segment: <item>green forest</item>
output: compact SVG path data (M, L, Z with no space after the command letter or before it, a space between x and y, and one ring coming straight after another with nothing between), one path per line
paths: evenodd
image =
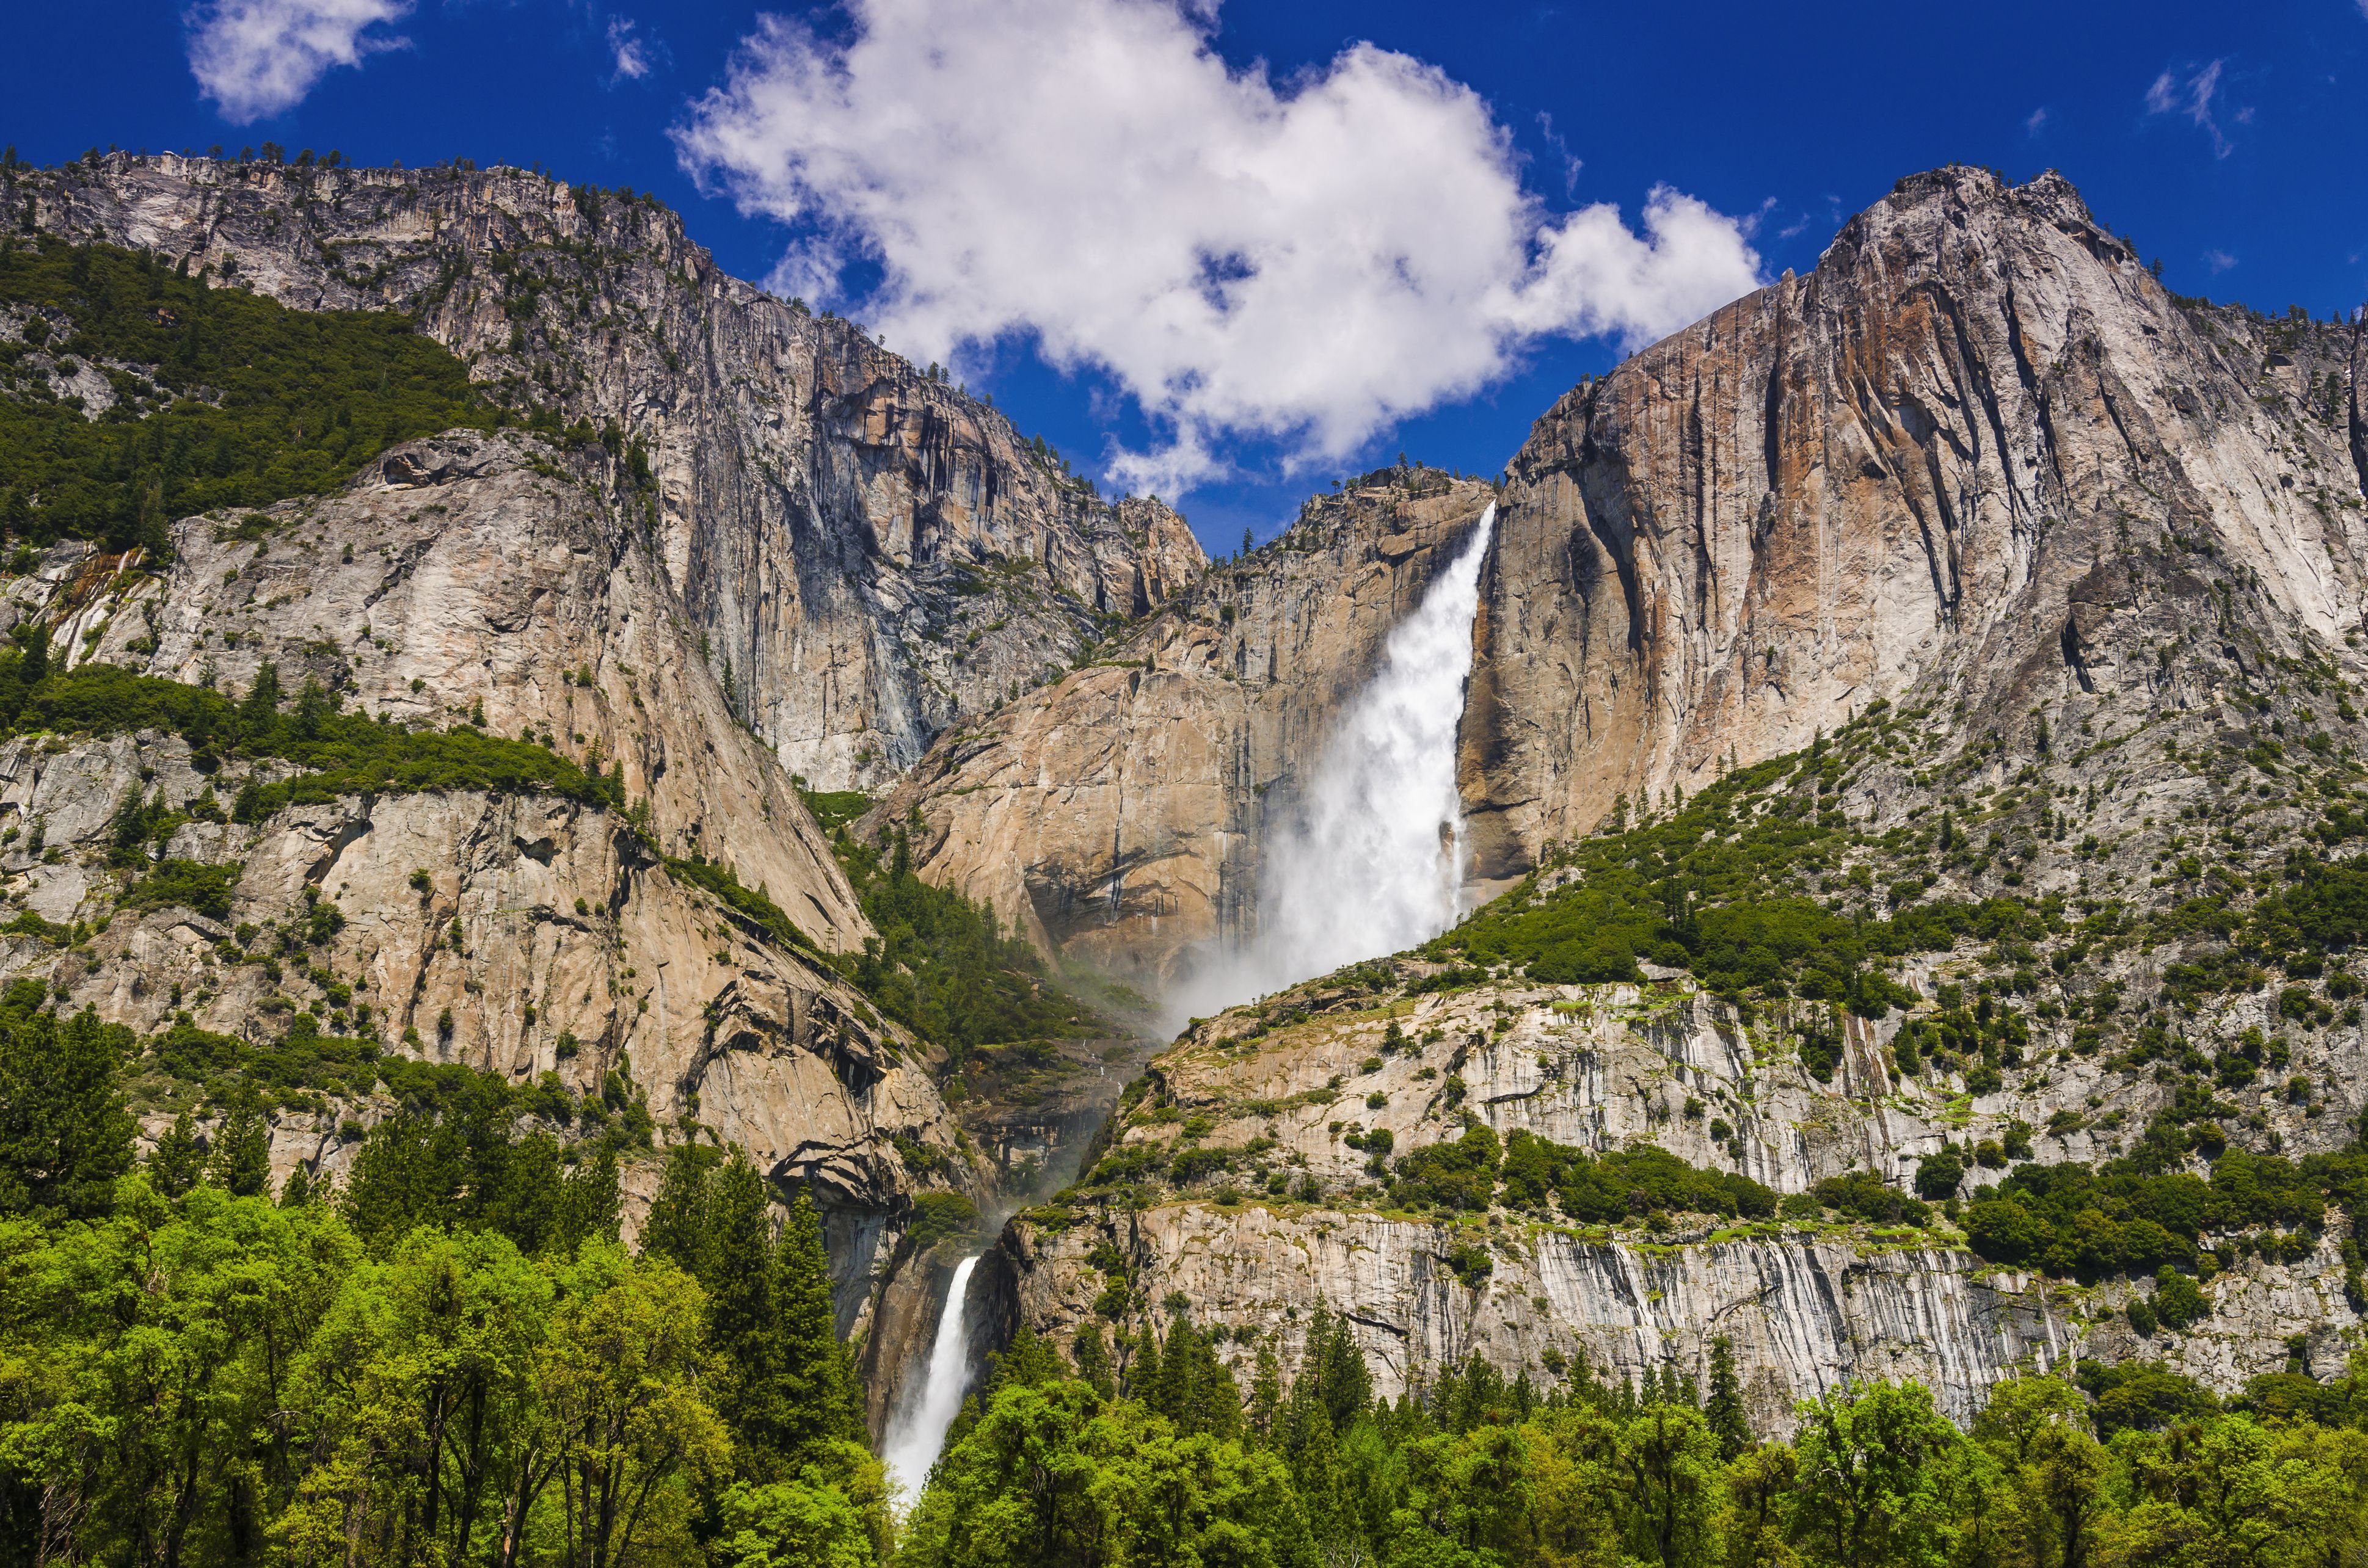
M96 540L113 549L165 550L170 520L219 508L254 506L336 488L388 445L457 426L495 424L497 415L470 385L465 366L393 312L301 312L141 253L104 244L71 245L45 237L0 241L0 319L16 324L0 332L0 532L42 545L66 537ZM95 372L109 389L103 410L58 385Z

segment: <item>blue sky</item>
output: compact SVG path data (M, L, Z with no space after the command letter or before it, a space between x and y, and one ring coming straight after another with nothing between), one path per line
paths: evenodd
M540 0L211 0L200 5L15 6L0 138L43 164L100 148L336 147L355 162L506 161L659 193L731 271L835 303L921 360L937 357L1112 488L1175 491L1212 548L1280 528L1306 492L1406 452L1469 472L1494 472L1552 399L1584 373L1760 278L1811 267L1839 224L1907 173L1953 160L1995 165L2016 178L2055 165L2182 291L2328 315L2368 299L2368 0L2224 5L1760 6L1196 5L1179 13L1151 0L880 0L833 8Z

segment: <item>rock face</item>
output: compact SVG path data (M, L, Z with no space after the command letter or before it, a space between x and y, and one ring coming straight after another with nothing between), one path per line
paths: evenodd
M2324 645L2357 673L2342 636L2359 627L2368 545L2357 378L2341 375L2359 350L2355 332L2181 304L2054 174L2011 187L1983 170L1953 168L1914 177L1844 228L1814 273L1748 295L1563 397L1514 459L1484 590L1461 772L1477 853L1499 875L1531 865L1546 843L1591 829L1615 801L1693 789L1723 768L1795 750L1879 698L1896 698L1930 676L1984 723L2021 714L2042 699L2135 682L2146 659L2128 612L2183 587L2117 564L2169 540L2209 551L2240 580L2278 656ZM2217 610L2196 598L2144 629L2160 636ZM2322 376L2351 381L2330 411Z
M1683 981L1637 986L1535 986L1511 981L1391 1002L1357 987L1315 986L1209 1021L1159 1058L1112 1131L1105 1172L1204 1149L1209 1175L1175 1182L1150 1202L1107 1202L1092 1182L1008 1226L979 1284L979 1320L990 1335L1022 1324L1064 1343L1098 1312L1119 1260L1135 1302L1187 1298L1196 1321L1230 1325L1239 1375L1250 1373L1245 1330L1292 1358L1316 1309L1347 1314L1384 1392L1392 1394L1472 1354L1551 1381L1565 1360L1631 1380L1669 1368L1704 1381L1711 1339L1730 1337L1759 1430L1790 1431L1793 1403L1853 1377L1915 1377L1965 1419L1997 1380L2076 1357L2160 1359L2224 1392L2286 1364L2289 1338L2304 1335L2330 1372L2361 1319L2346 1297L2336 1231L2292 1264L2248 1258L2205 1285L2212 1317L2189 1334L2140 1340L2119 1312L2139 1289L2115 1279L2090 1288L1982 1263L1950 1233L1803 1220L1587 1226L1500 1211L1477 1223L1429 1221L1389 1208L1372 1165L1374 1134L1395 1157L1480 1125L1601 1152L1653 1144L1704 1167L1738 1170L1785 1194L1854 1167L1904 1174L1943 1142L2029 1128L2041 1163L2100 1156L2112 1135L2087 1125L2050 1131L2021 1119L2083 1100L2101 1078L2089 1062L1976 1096L1952 1074L1894 1085L1884 1047L1899 1026L1850 1019L1830 1082L1805 1069L1782 1011L1756 1027ZM2305 1062L2341 1105L2368 1100L2368 1068L2355 1030L2320 1043ZM2298 1150L2340 1142L2349 1120L2283 1105L2267 1131ZM1975 1195L2005 1171L1976 1168L1967 1186ZM1713 1135L1714 1119L1734 1126L1734 1145Z
M971 725L950 732L876 814L872 826L904 821L916 808L928 826L916 856L926 875L994 906L1050 952L1087 960L1150 992L1184 981L1195 962L1256 933L1259 849L1271 816L1320 754L1335 718L1372 670L1382 646L1493 498L1488 484L1413 468L1373 475L1340 494L1311 501L1291 531L1247 560L1211 573L1108 649L1103 658Z
M160 577L69 545L9 586L0 614L44 618L66 656L245 693L269 660L288 691L316 680L346 707L440 729L476 721L493 734L536 736L586 767L618 766L640 823L557 796L393 792L291 807L252 826L199 817L178 829L168 853L244 869L230 915L117 912L106 855L116 806L136 791L180 806L287 773L287 765L197 757L177 734L15 742L0 756L6 891L48 920L102 929L63 952L35 935L6 937L0 976L37 975L144 1035L186 1011L198 1025L262 1042L279 1039L291 1007L368 1006L377 1021L356 1026L405 1054L600 1095L611 1071L628 1079L659 1124L693 1117L780 1178L814 1181L829 1213L844 1319L860 1328L917 1187L908 1152L985 1200L995 1178L967 1154L925 1066L929 1048L885 1022L821 958L870 934L844 878L781 767L734 717L597 447L566 457L533 439L462 431L393 449L338 495L270 508L268 527L191 518L175 528L176 559ZM379 1104L281 1112L272 1131L275 1167L342 1172ZM746 887L764 887L815 946L811 951L768 938L667 866L697 856L732 867ZM313 900L338 910L341 926L283 964L241 961L233 927L304 927ZM629 1219L651 1196L655 1166L628 1168ZM166 1099L143 1108L159 1127L176 1107Z
M645 466L655 557L744 720L817 788L872 787L895 778L948 723L981 715L1017 690L1068 665L1111 619L1141 614L1197 576L1206 559L1180 517L1154 500L1107 504L991 408L884 350L850 322L821 317L724 275L655 201L511 170L334 170L114 153L99 163L21 174L0 201L0 222L143 248L303 309L401 309L470 363L472 379L501 394L616 430Z

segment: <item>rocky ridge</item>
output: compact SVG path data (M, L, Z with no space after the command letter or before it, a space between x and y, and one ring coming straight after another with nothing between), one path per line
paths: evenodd
M883 348L859 327L727 277L655 200L507 168L365 169L116 153L52 170L12 170L0 191L0 223L140 248L302 309L399 309L469 363L472 379L519 405L616 430L654 508L652 551L741 715L793 770L821 788L878 787L897 778L948 723L977 715L1069 665L1113 623L1148 609L1199 574L1207 559L1178 516L1153 499L1108 502L991 407Z
M2011 187L1986 170L1956 167L1916 176L1845 226L1814 272L1747 296L1563 397L1514 458L1484 588L1461 765L1476 850L1498 875L1527 869L1554 839L1588 831L1622 795L1642 800L1800 747L1878 699L1936 688L1968 742L2048 702L2084 703L2144 683L2159 640L2222 614L2178 562L2207 548L2273 657L2318 653L2355 678L2368 550L2355 330L2176 300L2054 173ZM2192 601L2157 618L2147 612L2166 596Z

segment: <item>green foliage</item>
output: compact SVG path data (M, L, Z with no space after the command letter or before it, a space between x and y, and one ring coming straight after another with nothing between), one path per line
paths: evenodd
M1770 1189L1741 1175L1703 1170L1651 1144L1596 1155L1516 1130L1504 1143L1500 1160L1497 1136L1484 1125L1474 1123L1457 1140L1425 1145L1397 1162L1391 1199L1402 1207L1483 1212L1498 1200L1508 1209L1542 1214L1557 1211L1568 1221L1589 1223L1626 1223L1654 1213L1691 1212L1757 1219L1774 1215L1777 1197Z
M981 1046L1022 1040L1091 1037L1107 1032L1108 1026L1054 981L1031 946L1017 935L1006 935L993 909L922 880L913 869L907 834L894 833L886 854L840 835L836 846L877 936L838 962L849 978L889 1016L951 1051L958 1063Z
M791 1480L841 1444L860 1444L865 1435L860 1387L837 1333L817 1216L809 1195L798 1193L775 1237L766 1183L744 1157L691 1143L669 1150L666 1176L643 1233L645 1251L670 1259L706 1287L708 1335L722 1362L715 1403L739 1438L743 1476L763 1482Z
M19 980L0 995L0 1214L84 1220L103 1215L113 1207L115 1183L132 1165L133 1124L119 1087L120 1065L131 1043L131 1030L101 1021L90 1008L66 1018L42 1005L44 986L39 980Z
M321 694L322 710L307 716L281 712L275 701L254 691L235 705L221 692L101 665L88 665L26 685L24 656L0 653L0 717L20 733L115 734L147 729L177 733L191 745L201 768L215 767L225 755L285 760L305 771L276 782L251 781L239 791L233 814L240 823L257 823L290 804L317 804L357 794L468 791L552 793L590 805L622 810L620 778L593 773L540 745L491 736L470 728L415 731L362 714L334 711L334 698ZM256 687L277 689L276 671L265 664Z
M96 421L52 394L29 340L0 342L0 529L44 541L67 537L99 540L113 548L164 547L169 519L332 490L391 444L456 426L493 423L460 360L393 312L296 311L262 297L179 276L148 256L102 244L68 246L44 237L37 245L0 248L0 304L37 308L56 324L40 347L104 371L119 401Z
M766 889L750 890L742 885L731 867L695 855L688 860L668 856L664 859L670 875L715 895L745 926L786 946L799 947L819 957L820 950L770 898Z
M144 911L183 906L210 919L226 919L232 912L232 897L243 872L242 865L212 865L176 857L159 863L151 872L127 887L118 900L122 906Z
M273 1560L385 1568L432 1562L497 1568L700 1564L713 1517L735 1562L871 1568L885 1538L878 1468L859 1448L840 1444L771 1491L744 1494L713 1514L732 1471L733 1436L712 1403L712 1352L700 1328L708 1309L699 1284L662 1259L631 1257L609 1237L529 1257L498 1231L422 1229L367 1249L334 1204L284 1207L202 1185L175 1206L134 1176L107 1221L46 1229L19 1225L6 1237L12 1278L23 1288L10 1323L10 1359L19 1373L0 1463L0 1540L19 1562L41 1541L80 1562L214 1564Z
M1888 957L1948 949L1967 937L1992 941L2037 934L2043 921L2016 900L1903 902L1885 917L1842 914L1809 895L1815 879L1856 842L1826 798L1839 776L1839 758L1820 747L1730 773L1659 822L1614 827L1567 847L1552 869L1565 881L1548 892L1537 877L1428 945L1426 957L1514 965L1537 981L1562 984L1642 980L1638 958L1688 969L1711 990L1734 998L1790 995L1838 1004L1875 1018L1918 999L1874 966ZM1862 739L1879 714L1855 723L1846 736Z
M512 1093L498 1078L464 1071L442 1096L410 1096L405 1108L373 1126L355 1157L350 1182L340 1195L343 1214L361 1244L382 1256L422 1227L444 1232L487 1231L501 1234L522 1253L568 1255L594 1237L615 1235L620 1208L614 1154L603 1149L569 1169L560 1142L547 1131L518 1135Z
M2340 1419L2226 1414L2189 1381L2141 1364L2081 1363L2081 1385L2042 1376L2001 1383L1966 1432L1941 1417L1929 1391L1913 1383L1847 1381L1796 1407L1794 1443L1754 1441L1730 1361L1713 1343L1708 1408L1674 1368L1637 1387L1596 1381L1582 1362L1546 1393L1474 1357L1438 1369L1398 1403L1326 1402L1322 1367L1338 1331L1319 1316L1287 1394L1266 1346L1237 1429L1174 1401L1166 1385L1179 1341L1195 1366L1204 1339L1185 1323L1137 1351L1135 1383L1115 1393L1084 1369L1107 1367L1098 1333L1072 1381L1033 1346L1016 1346L975 1410L960 1423L912 1518L900 1562L1078 1568L1115 1562L1441 1564L1461 1568L1561 1568L1588 1562L1650 1568L1927 1568L1949 1562L2060 1564L2205 1561L2159 1544L2232 1541L2243 1554L2207 1560L2300 1566L2339 1557L2368 1525L2368 1436L2353 1427L2348 1378L2327 1389L2300 1375L2256 1381L2262 1400L2305 1401Z
M2162 1167L2146 1142L2137 1153L2092 1169L2084 1164L2023 1165L1966 1208L1964 1223L1974 1251L1994 1262L2035 1267L2050 1274L2091 1279L2117 1273L2155 1274L2162 1268L2193 1269L2206 1232L2232 1233L2261 1226L2318 1226L2329 1200L2348 1204L2368 1179L2368 1149L2357 1144L2339 1153L2310 1156L2299 1164L2229 1147L2220 1153L2209 1179ZM2148 1138L2157 1142L2177 1132L2172 1125L2149 1129ZM2157 1315L2178 1326L2157 1303Z

